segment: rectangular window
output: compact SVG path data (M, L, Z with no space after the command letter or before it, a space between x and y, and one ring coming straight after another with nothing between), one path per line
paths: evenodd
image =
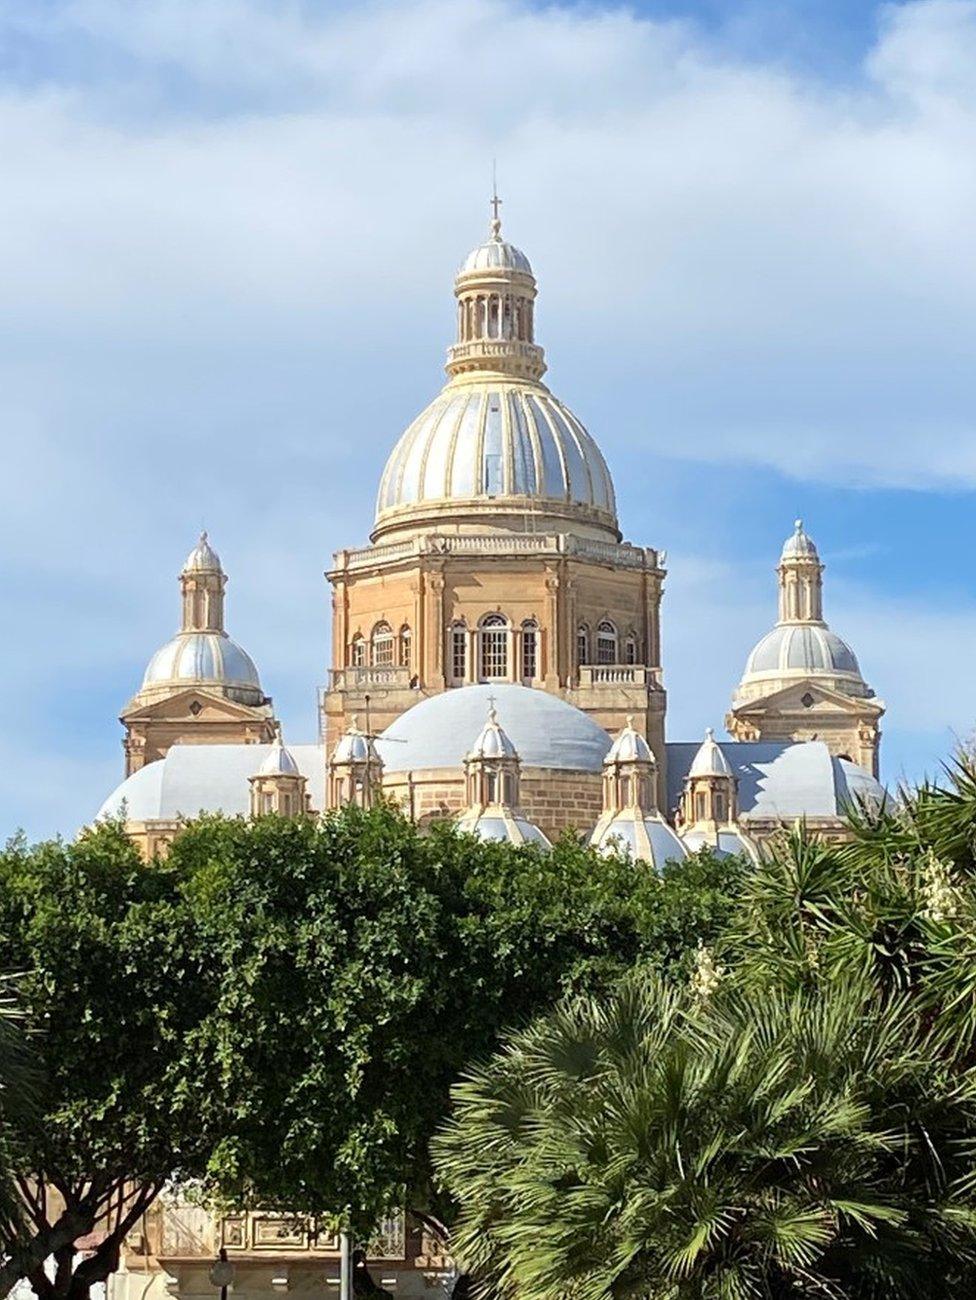
M451 669L453 682L459 683L464 682L466 678L467 640L467 631L463 628L453 628L452 633L452 646Z
M522 644L523 662L523 677L527 680L534 680L537 675L537 641L538 633L534 627L523 630Z
M614 664L616 660L616 638L601 634L598 636L597 649L597 664L604 665Z
M508 673L507 656L508 631L504 628L484 628L481 633L481 676L487 679L505 679Z

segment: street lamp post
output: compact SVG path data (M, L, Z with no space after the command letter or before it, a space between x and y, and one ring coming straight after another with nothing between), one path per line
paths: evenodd
M234 1266L228 1259L226 1249L221 1246L217 1259L212 1266L209 1272L209 1279L212 1285L220 1289L220 1300L227 1300L227 1291L234 1279Z

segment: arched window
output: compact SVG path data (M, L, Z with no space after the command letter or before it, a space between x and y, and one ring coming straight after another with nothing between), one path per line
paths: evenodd
M603 665L617 663L617 631L615 625L607 619L598 624L597 633L597 663Z
M707 819L707 798L704 792L699 791L696 795L696 819L700 821Z
M451 632L451 654L450 669L452 682L460 684L466 680L467 670L467 647L468 635L466 626L461 621L452 625Z
M389 667L394 665L394 637L392 629L389 624L384 621L376 624L372 633L371 644L371 662L373 667Z
M636 665L638 661L637 644L636 636L631 632L627 637L625 643L625 663L629 665Z
M577 667L590 663L589 652L589 627L585 624L580 624L577 630Z
M726 817L725 796L720 792L715 792L714 797L714 812L716 821L724 821Z
M352 667L364 667L366 664L366 644L365 640L361 635L357 635L353 640L351 646L350 662Z
M498 613L487 616L482 620L479 633L480 641L480 675L483 680L505 680L508 675L508 626L506 618Z
M409 626L405 625L400 629L399 638L399 666L409 669L411 665L412 634Z
M538 624L533 620L526 620L522 625L522 676L525 681L532 681L538 676Z

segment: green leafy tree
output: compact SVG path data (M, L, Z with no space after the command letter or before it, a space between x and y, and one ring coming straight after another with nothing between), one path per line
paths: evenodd
M455 1115L434 1143L438 1169L462 1208L453 1249L494 1295L540 1300L638 1296L666 1300L795 1300L818 1297L894 1300L968 1295L976 1278L976 1203L972 1165L976 1137L976 1080L952 1068L909 996L894 996L881 1008L871 981L830 983L811 990L770 989L761 997L725 978L709 1000L645 976L625 984L606 1000L576 998L508 1040L502 1051L455 1088Z
M123 1239L167 1182L192 1180L215 1198L303 1212L339 1211L362 1229L401 1197L439 1222L450 1210L430 1196L429 1138L447 1110L450 1086L468 1061L493 1050L503 1029L527 1020L568 990L604 988L637 963L682 970L700 932L714 936L728 917L735 869L703 857L660 878L624 860L600 860L569 840L549 855L471 840L443 827L426 836L385 806L366 812L348 808L324 819L200 819L180 832L164 860L145 865L118 826L101 826L73 843L11 844L0 856L0 967L24 971L24 1005L38 1037L46 1081L38 1123L28 1130L18 1182L30 1225L27 1239L14 1244L1 1283L27 1275L42 1300L80 1300L116 1266ZM74 1260L73 1241L97 1228L101 1242L81 1263ZM40 1267L49 1254L57 1263L52 1279Z
M700 934L715 934L728 917L736 868L702 856L660 878L624 859L601 860L568 839L550 854L475 841L441 825L425 836L389 807L364 812L350 808L319 822L201 820L178 837L169 858L188 875L193 924L219 983L219 1012L209 1023L207 1094L231 1099L235 1119L208 1170L214 1190L238 1204L256 1200L300 1210L346 1209L363 1229L399 1198L440 1226L451 1208L431 1195L429 1139L448 1109L450 1087L468 1062L494 1049L502 1029L528 1020L568 990L607 987L639 961L667 969L683 966Z
M212 1001L206 968L187 928L178 872L164 863L148 870L118 826L104 826L73 843L51 842L32 847L14 840L0 856L0 967L18 972L23 1008L37 1048L42 1075L36 1112L18 1125L15 1172L23 1219L22 1231L11 1236L0 1280L3 1289L25 1276L41 1300L87 1296L91 1283L103 1280L118 1264L121 1242L169 1178L202 1169L215 1141L210 1109L200 1103L201 1064L193 1034ZM86 1258L77 1262L74 1242L97 1229L102 1240ZM53 1277L45 1273L44 1260L54 1258Z

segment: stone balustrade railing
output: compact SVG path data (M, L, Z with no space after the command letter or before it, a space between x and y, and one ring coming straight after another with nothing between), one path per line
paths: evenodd
M348 571L397 563L407 558L429 555L469 555L502 556L529 554L558 556L568 555L622 568L657 570L663 568L666 555L652 549L608 542L568 534L498 533L487 534L428 534L404 541L341 551L335 554L335 569Z

